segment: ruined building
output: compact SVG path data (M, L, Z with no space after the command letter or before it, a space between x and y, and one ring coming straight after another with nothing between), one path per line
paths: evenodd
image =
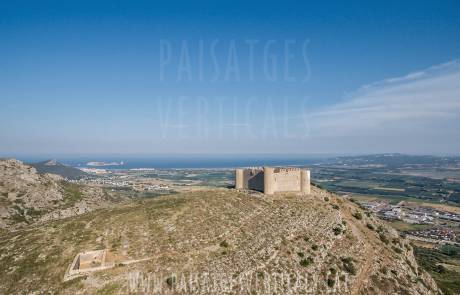
M236 169L236 189L245 189L261 191L265 194L273 194L277 192L299 192L305 194L310 194L310 171L305 169L295 168L283 168L266 167L262 168L258 168Z

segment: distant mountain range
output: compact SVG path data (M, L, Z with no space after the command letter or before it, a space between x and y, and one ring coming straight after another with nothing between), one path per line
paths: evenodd
M87 176L87 174L79 169L65 165L54 160L48 160L46 161L30 164L29 165L34 167L38 172L42 174L47 173L59 175L65 178L70 179L76 179L81 178Z

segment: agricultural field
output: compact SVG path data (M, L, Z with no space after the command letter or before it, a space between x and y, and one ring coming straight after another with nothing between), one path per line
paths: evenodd
M460 206L460 160L454 157L445 159L440 157L393 155L375 155L373 156L351 157L344 157L315 164L311 166L313 180L321 186L327 189L341 194L364 195L376 197L389 200L393 202L406 201L421 201L436 204L445 204Z
M459 278L460 268L460 247L449 246L445 245L440 247L433 248L421 247L414 247L414 251L418 264L430 273L430 275L434 278L438 285L445 294L460 294L460 282Z

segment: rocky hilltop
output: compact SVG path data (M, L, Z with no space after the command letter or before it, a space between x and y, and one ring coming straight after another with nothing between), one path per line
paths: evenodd
M193 192L145 200L45 224L30 230L7 234L0 242L0 272L2 276L0 283L0 293L33 292L39 293L92 294L99 292L103 294L277 294L348 294L435 294L439 292L432 278L416 264L411 245L374 216L365 212L354 203L315 187L309 197L288 194L269 196L253 193L249 194L227 189ZM113 268L92 272L64 282L64 275L77 254L83 251L106 249Z
M67 182L62 177L52 174L39 174L35 168L13 159L4 159L0 161L0 229L17 229L37 222L41 222L73 216L85 213L97 208L104 207L112 201L110 196L100 188L81 186Z
M29 164L33 167L40 173L43 174L47 173L52 174L59 175L67 179L78 179L89 175L79 169L68 166L58 162L59 161L52 159L54 160L49 160L42 162Z

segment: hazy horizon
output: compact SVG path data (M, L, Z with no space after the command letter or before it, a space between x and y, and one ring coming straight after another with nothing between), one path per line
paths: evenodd
M79 166L84 165L89 162L123 162L125 164L109 166L113 169L117 166L123 166L133 168L146 168L155 167L162 168L171 167L178 168L199 167L239 167L273 165L277 166L282 165L286 165L290 166L311 164L342 157L368 157L385 155L389 155L393 156L397 155L413 157L437 157L458 158L460 155L439 155L417 154L384 153L380 154L280 154L268 153L264 154L260 153L221 154L199 153L177 153L173 154L100 154L72 155L68 154L40 155L7 155L1 158L11 158L19 160L29 164L49 161L54 160L72 166Z

